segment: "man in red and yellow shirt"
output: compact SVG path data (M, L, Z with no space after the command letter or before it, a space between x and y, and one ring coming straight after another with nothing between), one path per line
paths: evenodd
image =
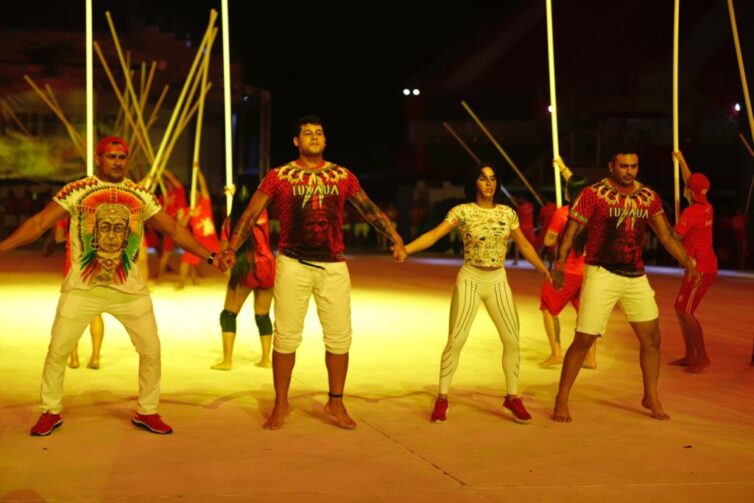
M314 297L323 331L329 380L329 398L323 410L338 427L352 429L357 425L348 415L342 400L346 376L351 338L350 295L350 278L345 261L342 229L344 205L350 201L368 222L392 241L395 259L404 259L406 255L402 240L385 214L373 203L362 189L355 175L345 168L324 160L323 156L326 140L321 120L314 116L306 116L297 121L293 143L298 149L298 159L269 172L254 195L234 228L229 247L223 251L221 259L224 267L232 267L236 259L236 252L250 235L260 214L272 201L278 207L280 222L280 232L274 289L273 375L276 396L274 409L263 427L270 429L280 429L289 410L288 393L297 349L301 341L305 317L310 297Z
M587 230L584 282L580 299L580 307L574 340L566 353L554 409L554 421L571 422L568 404L569 393L590 348L605 331L611 313L616 303L621 302L625 315L640 342L640 358L644 388L642 405L649 410L653 418L663 420L669 419L660 402L657 389L659 373L660 351L659 315L653 292L645 275L642 254L647 225L651 226L662 244L687 270L690 277L695 279L698 275L691 260L680 243L674 237L664 214L659 196L651 189L636 181L639 159L634 150L624 150L614 155L609 164L609 176L597 183L585 188L572 206L552 276L555 288L563 287L566 260L577 236Z
M702 328L694 313L706 292L716 279L718 269L717 258L713 249L713 209L707 199L707 193L710 187L710 183L706 176L700 173L692 173L681 152L677 151L672 154L679 161L685 185L684 194L690 206L684 209L674 231L675 236L681 241L687 253L695 262L700 278L698 282L685 274L675 304L675 309L679 322L685 346L685 354L682 358L672 361L671 365L687 366L689 372L699 372L708 366L710 362L705 346Z

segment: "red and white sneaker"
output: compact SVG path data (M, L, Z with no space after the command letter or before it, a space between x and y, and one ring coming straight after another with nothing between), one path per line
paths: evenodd
M48 412L44 412L40 417L35 425L31 428L30 432L31 436L45 436L49 435L58 427L63 423L61 415Z
M171 427L163 422L158 414L143 415L137 413L132 419L133 424L156 434L171 434L173 431Z
M528 412L524 406L520 398L513 398L507 395L504 401L503 407L509 410L513 415L515 421L523 424L530 423L532 419L532 417Z
M431 417L431 422L446 422L446 415L449 405L447 399L438 398L435 402L433 411Z

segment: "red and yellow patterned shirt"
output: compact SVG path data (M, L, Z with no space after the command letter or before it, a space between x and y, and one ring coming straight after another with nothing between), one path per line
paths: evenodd
M294 161L269 172L260 185L258 190L274 201L279 211L280 229L279 252L290 257L307 260L325 262L334 262L343 261L344 246L342 230L344 202L362 190L355 175L345 168L325 161L321 168L307 170Z
M629 192L618 191L606 177L601 181L585 188L571 207L569 217L587 227L588 235L585 251L585 264L598 265L616 274L631 277L644 275L644 265L642 255L647 224L650 220L664 212L660 198L653 190L637 182L633 191Z

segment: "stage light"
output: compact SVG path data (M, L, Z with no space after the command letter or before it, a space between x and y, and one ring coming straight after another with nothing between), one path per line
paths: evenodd
M409 89L408 88L404 88L403 91L403 95L405 96L409 96L411 93Z
M420 95L420 90L416 88L414 89L413 89L412 93L415 97L416 96Z
M740 103L735 103L734 107L733 107L736 112L739 112L741 109Z

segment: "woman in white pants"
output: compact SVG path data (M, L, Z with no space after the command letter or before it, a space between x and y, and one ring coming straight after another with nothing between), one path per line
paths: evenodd
M431 418L433 422L445 422L448 405L448 393L452 378L458 366L461 350L467 338L480 303L484 303L497 329L503 345L502 365L507 389L503 407L511 412L517 422L528 423L531 419L517 393L520 360L518 315L507 279L504 264L508 241L512 238L524 256L538 271L549 279L548 270L520 229L517 214L511 207L497 203L497 178L494 166L484 162L471 172L466 184L466 197L469 202L453 207L441 223L406 246L406 253L411 254L427 249L456 227L460 230L464 245L464 265L459 272L452 297L448 341L442 355L438 395Z

